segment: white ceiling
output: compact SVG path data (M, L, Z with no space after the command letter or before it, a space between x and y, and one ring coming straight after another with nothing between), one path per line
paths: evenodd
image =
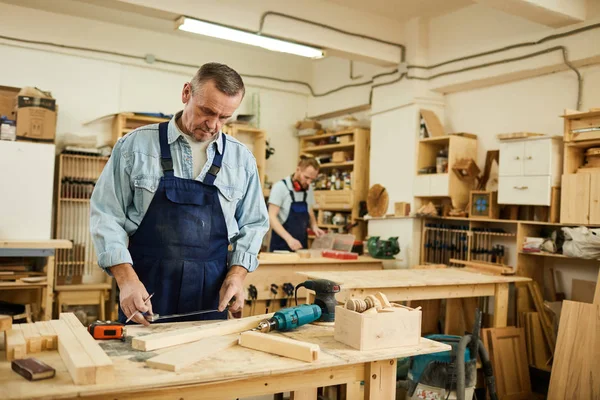
M415 17L433 17L443 15L474 3L474 0L371 0L367 1L363 0L322 0L320 1L332 3L360 11L385 17L399 22L403 22Z

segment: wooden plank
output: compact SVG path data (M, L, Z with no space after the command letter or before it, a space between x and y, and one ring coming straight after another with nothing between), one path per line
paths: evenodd
M562 177L561 202L561 216L560 223L585 224L589 224L590 198L590 174L564 174Z
M34 323L35 324L39 332L43 342L42 346L43 350L56 350L58 345L58 338L56 333L49 322L50 321L39 321Z
M5 345L6 357L7 361L11 361L17 359L21 359L26 358L27 354L27 344L20 326L21 325L17 324L13 325L12 329L5 331Z
M543 298L536 281L532 282L528 282L528 286L530 293L532 297L541 322L543 332L546 339L551 351L553 355L556 343L556 339L554 336L552 325L550 320L543 305Z
M65 322L77 340L85 350L85 351L90 358L95 368L95 383L99 384L111 382L114 378L114 369L112 360L108 356L93 337L89 333L73 313L61 313L59 317L60 320Z
M600 305L600 271L599 269L598 277L596 283L594 298L593 304L595 304Z
M468 266L473 269L477 272L485 272L506 275L514 275L515 273L514 269L508 266L483 262L478 262L470 261L455 259L450 259L450 264L460 264Z
M3 332L12 329L12 316L8 315L0 315L0 332Z
M365 374L365 390L364 392L365 400L387 400L396 398L396 360L385 360L381 361L376 361L367 364Z
M72 242L68 240L56 239L50 239L52 240L30 241L22 241L0 240L0 248L7 249L68 249L72 248Z
M42 351L42 345L43 341L41 336L35 324L31 323L24 324L20 324L22 332L27 344L27 353L37 353Z
M233 335L209 337L190 344L184 345L174 350L163 353L146 361L147 365L153 368L176 372L235 345L238 343L238 334Z
M548 395L548 400L566 399L576 397L582 399L600 399L600 369L597 364L600 359L600 305L594 304L588 304L569 301L564 301L561 314L557 343L552 370Z
M529 399L531 395L531 389L528 363L526 357L526 351L524 333L524 328L506 327L504 328L492 328L489 332L491 339L491 345L494 356L493 366L496 377L496 381L499 398L522 399Z
M243 332L239 338L239 345L248 348L299 360L307 362L314 362L318 360L320 351L319 345L296 340L274 334L267 334L259 332Z
M317 394L317 389L319 388L314 387L316 388L309 388L295 391L290 393L290 400L316 400L318 399Z
M445 322L444 329L444 334L463 336L467 332L471 332L474 324L475 310L479 305L479 298L472 297L470 298L463 298L447 299L446 304Z
M425 123L428 134L429 132L429 137L436 137L445 135L444 129L440 121L435 113L431 110L421 109L420 113Z
M552 355L545 339L543 335L541 323L537 312L533 312L531 313L527 313L528 321L528 325L530 329L530 346L532 350L533 362L531 363L540 369L546 369L549 361Z
M62 359L66 366L73 381L77 385L85 385L94 384L96 379L96 368L93 361L75 335L64 320L51 320L50 323L57 334L58 338L58 351Z
M591 304L594 300L594 296L596 287L596 282L592 281L588 281L576 279L572 279L571 298L572 301L582 302Z
M266 318L270 318L272 314L236 319L234 319L201 326L154 334L133 338L132 343L132 347L137 350L148 351L188 343L212 336L233 334L242 332L256 327L260 321Z
M546 135L541 133L523 132L515 132L513 133L497 134L496 136L498 140L503 141L503 140L507 140L524 139L534 137L544 136Z
M508 311L508 283L504 283L502 284L496 284L496 288L494 298L494 304L493 327L504 327L507 325Z

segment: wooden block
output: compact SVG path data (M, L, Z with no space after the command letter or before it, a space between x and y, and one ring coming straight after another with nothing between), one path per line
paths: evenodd
M136 337L132 339L132 347L137 350L148 351L192 342L212 336L233 334L238 333L254 328L264 319L270 318L273 314L268 314L238 319L233 319L206 325L147 335L146 336Z
M12 329L5 331L5 343L6 357L7 361L11 361L17 359L21 359L26 358L27 354L27 346L26 341L21 330L20 325L13 325Z
M527 313L528 319L528 326L530 329L530 346L532 350L533 361L532 364L541 369L546 369L549 360L552 356L545 339L543 335L541 323L537 311L532 313Z
M90 358L95 368L95 383L99 384L104 383L108 383L114 380L114 367L112 361L96 341L89 333L73 313L61 313L59 317L60 321L64 321Z
M0 332L3 332L12 329L12 316L8 315L0 315Z
M153 368L176 372L202 360L237 344L239 339L237 334L234 335L209 337L187 345L182 346L174 350L163 353L146 361L147 365Z
M548 394L548 400L554 400L571 398L590 399L600 399L600 370L598 363L600 356L600 305L581 303L569 301L564 301L561 316Z
M58 338L56 333L49 322L50 321L39 321L34 323L35 324L39 332L42 337L43 343L43 350L56 350L58 347Z
M58 338L58 351L69 372L74 383L80 385L94 384L96 379L96 369L93 361L75 335L68 326L64 320L51 320L50 323L57 334Z
M410 203L404 202L397 202L395 203L394 204L394 216L409 216L410 214Z
M576 279L572 279L571 300L573 301L582 302L592 304L594 299L594 294L596 286L596 282L592 281L588 281Z
M523 328L507 327L502 328L493 328L488 331L491 337L491 347L494 354L493 367L496 378L497 391L499 398L519 398L526 399L531 397L531 388L524 334Z
M382 307L392 307L392 306L388 299L386 295L380 292L379 292L375 294L375 296L379 301L380 302Z
M20 324L22 332L27 344L27 352L31 354L32 353L37 353L42 351L42 345L43 341L41 336L35 324L31 323L24 324Z
M248 348L299 360L309 362L313 362L318 360L320 349L319 345L296 340L273 334L267 334L259 332L243 332L239 338L239 345Z

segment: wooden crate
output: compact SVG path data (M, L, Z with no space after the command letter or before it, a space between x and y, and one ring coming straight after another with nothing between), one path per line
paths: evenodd
M499 216L499 209L497 199L497 192L483 191L471 191L470 208L470 212L469 214L470 218L476 218L497 219Z
M418 345L420 341L422 315L421 310L394 304L394 311L374 313L359 313L337 305L335 313L336 317L334 331L334 338L338 341L359 350L369 350Z
M353 191L349 190L323 190L319 191L315 191L315 200L319 208L327 209L329 208L342 209L346 209L351 210L353 206Z

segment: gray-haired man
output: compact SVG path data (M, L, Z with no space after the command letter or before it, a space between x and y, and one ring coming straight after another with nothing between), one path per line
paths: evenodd
M246 90L238 73L224 64L210 63L202 66L190 82L184 84L182 92L183 109L168 122L138 128L119 140L95 188L91 201L91 228L100 266L115 277L120 290L119 320L124 321L128 316L138 323L149 324L137 311L167 315L215 309L220 311L179 320L226 318L225 309L234 295L237 301L228 309L233 312L241 310L244 300L243 282L247 273L258 267L257 254L269 224L255 160L250 151L238 141L222 133L221 128L239 106ZM150 293L155 293L150 301L146 301Z

